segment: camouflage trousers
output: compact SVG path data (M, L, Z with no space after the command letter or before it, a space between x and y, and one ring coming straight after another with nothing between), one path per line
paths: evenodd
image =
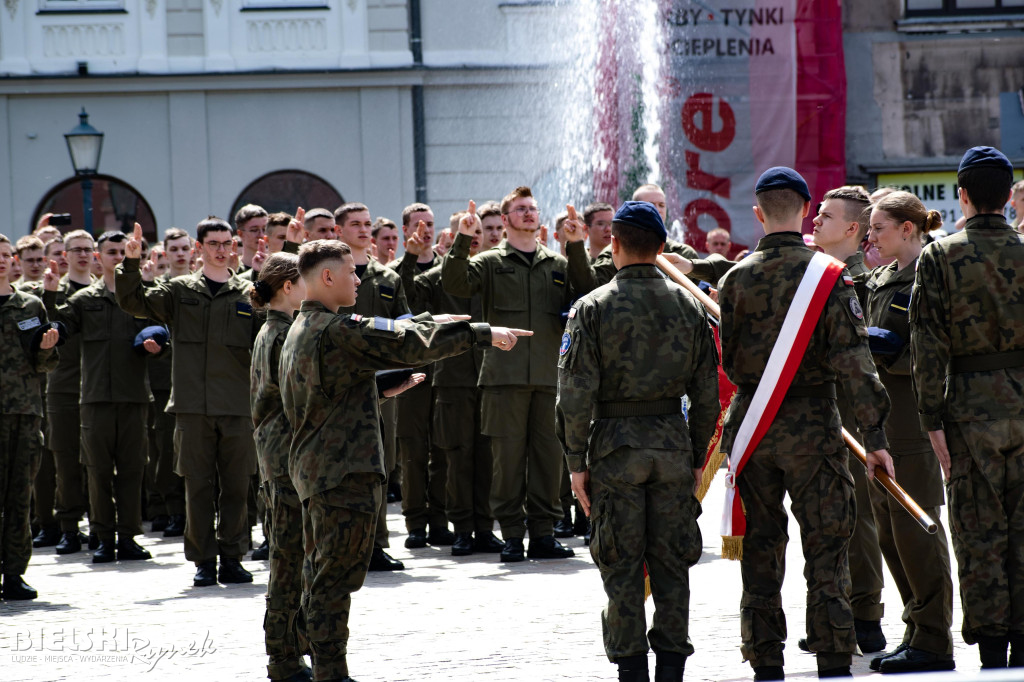
M302 507L297 493L289 481L277 480L263 485L269 503L267 516L270 574L268 584L264 625L266 650L269 659L268 674L271 679L284 679L300 671L303 667L302 657L307 651L304 632L298 630L298 613L302 596L302 569L304 557Z
M815 456L755 451L737 478L737 484L746 512L746 533L743 540L741 618L742 654L754 666L784 666L783 650L787 631L780 593L784 578L788 517L783 502L786 492L790 494L792 511L800 527L804 559L804 576L807 584L806 625L808 647L817 653L818 669L827 669L850 664L856 642L850 598L850 577L847 552L856 517L854 482L847 466L847 453L845 449Z
M436 402L434 412L433 432L437 449L443 453L447 466L446 505L448 518L453 525L455 532L474 532L488 534L493 530L493 518L490 512L490 492L492 480L492 459L489 438L481 433L480 420L480 393L477 388L435 387Z
M973 645L979 636L1002 637L1009 635L1024 635L1024 420L999 420L951 423L945 430L951 459L951 476L946 488L949 498L951 534L959 571L960 591L964 617L962 632L965 642Z
M605 652L612 662L623 657L646 654L649 647L658 653L673 653L688 657L694 650L688 637L689 591L688 569L701 558L702 540L697 521L701 508L693 494L694 482L689 453L651 449L635 449L622 447L591 463L590 477L592 536L590 548L592 557L599 568L609 603L601 615ZM644 585L644 562L648 567L655 608L651 630L646 632Z
M40 463L42 448L41 418L31 415L11 414L0 414L0 515L0 575L23 575L26 571L32 552L30 524L30 504L33 481Z
M303 582L306 587L301 608L300 619L310 646L313 664L313 679L318 681L344 678L349 674L346 660L349 632L348 623L351 604L351 594L362 587L368 568L373 546L374 526L381 494L380 477L375 474L353 474L346 477L342 485L312 496L303 502L303 531L304 545Z
M903 507L878 484L871 484L870 494L881 550L904 605L902 617L905 627L903 642L915 648L937 654L952 654L952 584L949 552L945 533L941 525L943 496L942 481L938 463L929 443L925 441L907 452L891 440L889 450L894 462L896 479L912 498L940 525L936 534L927 534Z

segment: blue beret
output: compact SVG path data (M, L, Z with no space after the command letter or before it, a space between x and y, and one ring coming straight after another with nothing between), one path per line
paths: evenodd
M755 186L755 194L772 190L789 189L796 192L807 201L812 200L806 182L799 173L787 167L772 167L765 171L759 178Z
M626 201L619 207L613 218L613 222L618 222L656 233L664 242L668 234L660 214L652 203L644 201Z
M137 334L133 342L133 349L139 352L145 353L144 344L146 340L151 339L157 342L162 347L166 346L169 338L168 330L164 327L159 325L153 325L144 328Z
M1012 165L1006 156L998 150L989 146L979 146L969 149L962 158L958 168L958 173L973 168L986 167L1001 168L1012 174L1013 170Z

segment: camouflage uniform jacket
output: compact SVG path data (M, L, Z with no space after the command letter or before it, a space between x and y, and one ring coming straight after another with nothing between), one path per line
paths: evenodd
M926 246L920 256L910 305L911 349L917 402L921 423L926 431L942 429L944 420L952 422L1024 418L1024 366L1019 364L1005 369L950 373L952 358L1024 350L1024 241L1006 222L1001 215L978 215L968 220L963 230Z
M144 317L134 317L120 309L114 296L102 279L71 295L64 306L57 307L57 292L45 292L43 299L50 317L64 324L69 334L81 338L81 404L106 403L150 403L153 399L149 386L147 368L149 352L141 354L132 348L136 335L151 323Z
M581 242L568 243L565 249L568 257L570 250L578 248L585 257L585 260L570 260L569 268L571 277L574 282L579 282L577 296L590 291L611 281L616 273L616 268L612 259L611 246L606 246L592 261ZM698 259L698 252L687 244L668 238L664 249L665 253L673 253L691 260Z
M725 419L721 449L727 453L753 396L742 389L759 383L793 297L813 255L798 232L768 234L760 240L757 249L724 276L720 283L722 364L730 381L741 388L741 393L734 398ZM804 387L835 383L838 375L852 404L852 412L866 448L870 451L886 448L884 425L891 404L879 379L869 350L862 310L852 284L840 276L820 316L791 386ZM816 397L797 397L785 399L759 447L765 451L814 455L843 449L840 417L834 400Z
M391 319L397 319L411 314L401 277L394 271L370 257L364 272L360 277L360 283L357 289L357 298L354 306L340 309L338 314L357 314L367 317L383 317Z
M457 297L446 292L441 281L442 265L438 265L420 274L415 255L407 253L397 267L413 310L442 314L469 315L474 323L483 320L479 293L470 298ZM436 387L451 387L476 388L484 353L501 351L487 351L476 347L473 351L450 357L436 363L432 366L432 384Z
M895 333L903 342L903 347L891 354L873 354L876 366L892 402L892 413L886 424L887 439L895 451L901 452L929 443L927 436L920 429L911 375L912 371L910 344L912 335L908 314L917 260L900 270L896 262L876 268L857 279L863 282L867 293L863 300L868 327L877 327Z
M480 293L484 320L491 324L532 330L535 336L519 338L514 349L498 356L495 352L485 352L479 379L480 387L506 385L547 387L554 388L557 383L557 365L559 342L563 331L562 312L568 309L574 297L567 274L567 259L540 244L530 260L506 241L469 259L470 237L460 233L456 238L449 253L442 261L442 280L445 290L452 295L467 297ZM585 251L580 247L579 257L586 257Z
M127 258L118 267L115 281L117 302L124 310L134 315L148 317L168 325L171 332L172 364L172 389L166 411L175 414L198 414L210 416L240 416L251 419L249 404L249 372L252 346L263 316L255 313L249 301L250 283L233 276L213 295L206 284L202 271L145 287L142 281L137 258Z
M288 462L291 478L301 500L341 485L348 474L370 473L385 477L377 391L374 375L377 370L419 366L469 349L474 343L490 345L490 326L460 322L438 324L427 321L409 320L398 322L389 319L335 314L317 301L304 301L283 343L279 372L281 395L285 414L293 429Z
M251 393L250 404L255 429L254 436L262 480L269 482L282 479L290 484L288 468L288 456L291 439L291 428L284 414L280 388L279 373L281 350L293 320L292 315L269 309L266 320L255 341L250 372Z
M41 325L47 324L48 320L42 300L13 288L12 294L0 308L0 385L0 415L33 415L42 418L42 389L43 373L51 371L57 366L59 357L56 348L39 350L35 338Z
M664 278L654 265L632 265L619 270L612 282L591 292L573 304L560 351L558 395L556 405L557 431L570 471L583 471L594 461L621 447L665 449L683 452L691 469L701 467L719 415L717 356L713 335L703 306L680 286ZM677 414L633 417L592 419L595 403L632 402L678 399L685 394L690 397L689 425L679 409Z
M46 376L46 395L54 395L61 394L75 396L80 396L81 378L80 360L81 346L80 336L73 336L62 345L59 352L60 359L56 368ZM58 305L64 305L68 297L81 287L74 287L68 277L64 276L60 281L56 300ZM31 282L22 286L21 290L43 299L45 293L41 282Z

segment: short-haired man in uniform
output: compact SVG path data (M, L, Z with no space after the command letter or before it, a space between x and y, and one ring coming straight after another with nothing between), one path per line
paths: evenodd
M957 561L963 614L962 634L966 644L978 643L982 668L1024 667L1024 390L1024 242L1006 222L1002 212L1013 183L1013 167L1005 155L991 147L975 147L965 152L958 169L958 201L967 223L962 231L927 245L920 255L910 304L911 346L915 386L922 427L927 431L947 482L951 535Z
M311 241L323 239L333 239L337 238L337 234L335 220L335 215L328 210L323 208L313 208L306 212L303 219L304 235L306 241Z
M566 259L537 242L536 236L540 228L540 213L530 188L518 187L503 199L501 209L507 237L501 245L469 259L469 249L479 221L472 201L449 254L442 263L442 283L447 293L467 298L479 293L483 302L483 315L486 322L533 329L535 335L507 357L486 352L478 382L483 391L482 408L483 433L491 437L494 471L491 494L491 511L499 522L505 546L501 553L501 561L523 561L527 557L539 559L565 558L574 555L573 549L562 546L553 536L553 524L563 516L558 497L562 459L553 421L557 380L556 354L563 329L561 315L574 298ZM587 259L581 243L570 257ZM529 551L524 553L524 537L528 529L530 537Z
M228 262L234 241L229 223L212 216L197 224L196 248L204 261L202 271L145 287L139 271L141 228L137 225L133 237L126 243L125 260L118 268L115 280L118 304L127 312L161 321L171 329L172 390L167 409L176 416L175 438L177 473L185 479L186 509L185 556L198 567L193 583L196 587L224 583L252 582L252 576L239 561L248 549L247 494L256 463L249 399L249 375L251 349L260 324L248 299L250 284L229 271Z
M835 381L842 380L868 455L869 479L878 465L893 475L884 429L890 401L877 375L867 342L867 331L851 279L842 269L829 292L795 374L772 422L735 479L747 516L741 563L743 590L741 609L742 654L755 670L755 680L783 680L785 621L781 600L788 518L783 502L788 491L801 532L807 587L807 645L817 656L818 677L850 677L851 656L857 643L849 594L850 580L847 552L855 521L854 483L850 473L835 396ZM726 273L720 283L722 363L728 379L739 387L725 418L720 449L738 458L744 453L731 451L762 378L773 375L767 365L796 293L816 253L806 247L799 229L810 208L810 194L804 179L790 168L776 167L763 172L755 187L757 203L753 211L766 232L754 252ZM830 269L835 260L820 254L825 263Z
M583 219L587 228L588 248L588 255L594 260L602 251L610 245L612 230L612 221L615 210L612 205L604 202L594 202L584 208Z
M291 478L302 503L305 552L304 572L306 587L300 614L312 652L314 680L350 680L347 662L348 624L352 593L363 584L372 551L372 529L377 517L385 474L380 432L379 399L374 377L375 370L418 366L483 345L512 349L518 337L529 332L460 321L439 325L426 316L419 321L339 314L339 309L356 304L359 281L348 245L323 239L305 244L299 252L299 271L307 287L307 295L281 349L280 384L282 403L293 432L289 460Z
M615 212L610 245L617 269L614 280L574 302L559 351L558 434L572 478L572 487L592 521L591 553L600 570L608 600L602 619L606 655L619 666L619 681L648 681L648 647L657 653L657 682L681 682L686 658L694 652L688 636L689 593L688 569L701 557L702 542L697 520L701 508L694 495L719 413L716 345L703 307L680 286L665 279L654 265L667 237L663 221L651 203L628 201ZM644 563L650 574L656 614L649 634L644 608ZM583 226L570 218L566 227L567 239L582 238ZM689 423L682 414L682 398L689 397Z
M246 204L237 211L234 217L235 230L242 243L242 253L240 257L239 274L252 268L252 261L258 250L261 238L265 236L269 213L260 206L253 204Z

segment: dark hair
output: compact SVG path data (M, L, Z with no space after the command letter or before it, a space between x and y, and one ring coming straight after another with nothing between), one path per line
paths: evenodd
M300 274L304 278L311 274L324 263L330 261L338 261L351 254L351 248L346 244L336 240L316 240L305 243L300 247L298 255L298 270Z
M410 216L416 212L432 212L432 210L426 203L417 202L404 207L402 214L402 224L404 228L409 227Z
M198 223L196 231L197 236L196 239L198 243L204 243L207 235L210 232L228 231L230 235L235 235L231 225L222 219L211 215L206 219Z
M115 243L127 242L128 238L124 232L111 230L103 232L98 238L96 242L97 249L98 248L108 241Z
M317 218L326 218L334 221L334 214L323 208L315 208L306 212L303 220L304 226L308 226L311 222Z
M533 198L531 187L524 186L520 186L504 197L500 204L501 213L504 215L508 213L510 205L517 199L522 198Z
M237 211L234 217L235 226L239 227L253 219L267 216L268 214L266 210L260 206L253 204L246 204Z
M335 210L333 217L336 225L341 228L350 213L365 211L369 212L368 207L364 204L355 202L351 202L343 205Z
M766 220L777 222L788 220L798 216L807 202L803 197L795 191L790 189L775 189L760 192L756 194L756 200Z
M917 196L905 191L894 191L881 199L874 205L874 209L884 212L895 221L900 224L908 221L912 223L918 236L925 235L931 231L939 228L942 224L941 214L934 210L928 210Z
M294 253L280 252L271 255L264 263L250 293L250 300L254 307L261 308L268 306L273 298L286 282L294 283L299 279L298 256Z
M482 220L490 216L501 216L501 208L497 201L489 201L477 207L477 216Z
M286 212L278 212L269 215L266 227L268 233L272 228L281 227L287 227L293 218L294 217Z
M165 231L163 240L166 246L166 242L170 240L185 238L189 239L190 246L191 244L191 237L185 230L175 227L171 227Z
M385 217L379 217L375 220L371 232L372 239L376 239L381 229L388 228L398 230L397 226L395 222Z
M596 202L588 205L584 210L583 216L584 222L588 227L592 225L593 217L597 212L608 211L613 211L615 210L613 206L607 203L601 202Z
M612 222L612 234L618 241L622 249L632 256L647 259L653 262L658 250L665 242L659 235L654 232L625 223Z
M964 189L973 205L979 213L1001 213L1011 190L1013 183L1012 173L1000 168L983 166L967 169L958 173L957 180L958 186Z

